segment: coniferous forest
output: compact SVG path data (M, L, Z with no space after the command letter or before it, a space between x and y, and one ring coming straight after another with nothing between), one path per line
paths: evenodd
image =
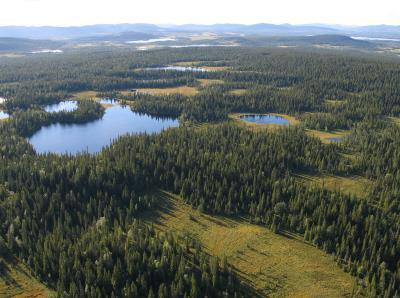
M280 234L291 233L333 257L339 267L356 279L360 297L400 297L400 62L390 57L366 54L305 49L271 49L247 47L216 47L134 51L122 49L70 52L59 55L30 56L0 60L0 97L8 99L0 106L11 117L0 121L0 250L3 255L12 255L25 264L36 278L48 286L59 297L252 297L258 295L227 259L211 255L199 241L173 232L162 233L144 218L147 211L159 208L158 190L163 190L180 196L184 202L203 214L241 219ZM77 110L70 112L47 113L42 106L73 98L88 91L96 91L96 97L118 99L134 111L157 117L179 118L180 125L157 134L122 135L97 154L38 154L28 139L42 128L55 124L83 124L101 119L107 107L87 96L79 99ZM358 176L370 181L366 196L299 181L299 174L347 177ZM283 114L296 119L296 124L274 129L255 129L233 119L230 115L247 113ZM181 86L196 88L195 96L182 93L154 94L139 90L177 88ZM190 71L164 70L159 67L191 63L199 67L209 67L210 71ZM325 142L316 133L345 132L341 142Z

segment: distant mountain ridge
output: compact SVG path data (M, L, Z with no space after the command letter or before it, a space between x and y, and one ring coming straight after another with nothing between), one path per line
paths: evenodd
M0 52L17 52L24 51L22 52L31 51L50 50L54 50L63 45L62 42L47 40L35 40L23 38L8 38L10 37L2 38L0 36Z
M41 27L8 26L4 27L0 27L0 37L8 37L38 39L73 39L92 36L113 35L125 32L132 32L152 34L154 35L177 32L212 32L222 34L240 33L249 34L256 34L274 36L298 36L331 34L346 35L350 35L370 37L400 38L400 26L382 25L351 27L337 25L309 24L301 25L260 23L251 25L235 24L223 24L205 25L191 24L164 26L149 24L138 23L136 24L105 24L71 27L53 27L49 26Z
M72 27L54 27L50 26L38 27L10 26L0 27L0 37L30 38L31 39L69 39L85 37L98 35L117 34L130 31L143 32L156 32L163 29L155 25L149 24L119 24L105 25L99 24L101 25L95 25Z

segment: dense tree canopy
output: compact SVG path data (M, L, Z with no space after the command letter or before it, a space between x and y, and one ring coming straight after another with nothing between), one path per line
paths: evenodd
M369 296L398 297L400 285L400 127L390 118L400 115L400 63L368 56L358 57L330 52L261 49L257 48L199 48L195 49L163 49L145 52L124 50L72 53L63 55L0 60L0 96L8 99L2 107L12 115L9 120L0 122L0 242L28 265L37 276L55 290L60 297L202 297L243 296L252 294L226 261L208 256L197 241L172 234L162 234L139 219L144 210L157 207L156 190L163 189L178 194L189 204L203 212L228 216L241 216L253 223L264 225L276 232L289 231L303 236L304 240L333 255L343 268L359 278ZM119 98L137 111L158 116L180 117L182 126L156 135L123 136L97 155L82 154L76 155L36 154L26 139L42 127L55 123L85 123L102 117L105 109L96 101L80 100L77 111L69 112L47 113L42 105L73 97L75 92L95 90L100 97ZM295 175L306 172L315 174L360 175L371 180L371 191L363 198L299 182ZM248 130L228 121L228 115L234 112L253 113L287 113L299 118L301 125L275 130ZM153 95L136 92L127 95L121 91L138 88L163 88L184 85L196 87L200 91L195 97L178 94ZM306 133L306 129L322 130L349 129L350 133L341 144L325 144ZM197 72L150 69L179 62L195 62L197 66L224 66L225 70ZM225 82L202 86L199 79L217 79ZM210 122L198 129L194 122Z

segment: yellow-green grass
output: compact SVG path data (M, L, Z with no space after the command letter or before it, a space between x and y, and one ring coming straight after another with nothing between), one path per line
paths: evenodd
M4 258L3 256L0 256L0 297L34 297L38 298L41 297L49 297L54 295L53 291L49 290L46 286L33 277L29 270L25 265L20 262L15 258L11 257Z
M249 91L246 89L235 89L230 91L229 90L229 94L235 95L239 95L238 96L246 94Z
M90 99L94 100L98 100L99 98L97 96L97 92L92 90L87 91L77 92L73 94L74 99L81 100Z
M140 93L145 93L155 95L161 95L176 94L180 94L188 96L192 96L196 95L198 92L197 88L186 86L178 86L180 87L162 88L141 88L136 91ZM133 93L129 91L128 91L119 92L124 95L129 95Z
M195 61L184 61L173 63L173 66L183 66L183 67L187 66L191 67L189 66L195 66L203 62L204 61L199 61L193 60Z
M325 103L330 106L339 106L345 103L345 101L343 100L325 100Z
M400 125L400 117L389 117L389 120L398 125Z
M330 138L342 138L348 135L351 132L348 130L338 130L328 131L312 130L308 129L307 132L308 135L315 137L320 138L323 143L331 143L336 141L330 140Z
M247 127L252 129L255 130L272 129L276 129L284 127L282 125L272 124L261 124L249 122L241 120L241 117L247 115L272 115L282 117L287 120L288 120L290 126L291 125L297 125L301 122L298 120L293 116L287 115L288 114L268 113L264 114L260 113L234 113L229 115L229 118L236 122L239 125L243 127Z
M200 67L209 71L225 71L230 69L230 67L226 66L200 66Z
M295 235L278 235L259 225L250 224L245 220L206 215L195 210L185 203L177 196L162 191L159 196L161 207L145 215L145 221L154 224L155 228L162 232L170 231L197 239L202 245L205 251L211 255L222 257L226 256L229 262L240 277L248 283L260 296L269 297L341 297L350 296L354 285L354 279L338 267L332 257L327 255L315 247L305 242L299 237Z
M321 175L298 174L296 177L300 182L308 184L326 188L330 190L337 191L347 194L351 194L364 199L367 195L373 183L373 181L361 176L347 176Z
M200 81L201 86L207 86L215 84L223 84L224 82L223 80L215 79L198 79L199 83Z

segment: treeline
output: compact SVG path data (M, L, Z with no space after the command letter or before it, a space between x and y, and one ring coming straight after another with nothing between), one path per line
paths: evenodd
M0 179L15 195L2 206L3 238L12 240L15 252L33 268L37 266L39 276L55 284L60 278L50 269L60 262L60 254L56 253L55 243L70 242L94 225L103 216L110 223L130 223L137 213L156 202L150 197L141 200L141 194L158 187L180 194L186 202L204 212L233 216L246 216L253 222L265 225L275 231L288 230L299 234L325 251L335 255L338 262L353 274L365 280L365 285L372 296L376 295L392 297L398 293L400 260L399 249L399 222L392 210L384 210L368 202L342 194L300 184L295 180L295 174L302 171L313 172L345 173L349 166L341 158L339 147L332 145L323 145L316 139L308 137L301 129L291 128L273 132L252 133L232 125L224 125L197 130L188 128L169 130L159 135L130 137L123 138L97 156L59 157L52 155L37 157L28 155L17 162L2 161ZM51 278L46 277L51 272Z
M382 209L390 214L400 215L400 129L399 125L393 122L386 120L387 121L366 122L358 124L346 140L347 146L353 150L355 155L354 165L357 171L361 172L367 177L374 180L372 195L370 199L371 203Z
M121 90L140 88L163 88L187 85L198 86L197 79L221 79L228 85L202 87L199 96L181 101L183 97L147 97L137 105L141 112L147 112L161 116L169 116L178 114L185 118L197 121L218 121L227 119L227 114L233 112L267 112L288 113L294 115L306 112L316 112L323 113L316 117L309 116L306 121L309 128L333 129L350 128L357 122L367 119L378 119L384 116L395 116L400 114L399 89L400 79L400 64L390 60L379 60L367 55L359 57L329 52L252 48L217 48L205 49L166 49L144 52L124 50L115 50L96 52L83 52L54 57L13 59L1 62L0 81L0 96L8 98L7 108L11 110L18 108L26 109L33 104L51 101L54 97L63 98L77 91L92 90L104 92L115 92ZM210 71L202 72L158 70L154 68L170 65L179 62L191 62L197 65L218 65L229 66L229 71ZM228 92L234 88L239 89L243 88L248 89L247 93L234 96ZM341 100L341 105L327 105L326 100Z
M156 207L155 188L162 188L181 195L186 202L206 213L245 217L251 222L264 225L277 232L290 231L301 235L308 241L334 256L344 268L361 279L371 297L395 297L399 295L400 281L399 189L400 181L400 128L385 118L400 114L400 64L395 61L382 61L328 53L246 48L209 48L205 49L167 49L144 52L118 51L71 54L54 57L23 58L0 61L0 96L8 98L6 109L13 113L9 121L0 122L0 234L8 249L18 256L44 281L57 291L59 296L155 296L166 297L241 296L243 287L225 262L206 257L197 244L168 235L158 235L152 228L135 221L145 209ZM323 145L319 140L307 136L301 127L255 133L229 124L194 129L187 127L165 131L159 135L141 135L122 138L95 156L85 154L76 156L36 155L25 139L41 127L55 122L70 123L91 121L102 116L105 110L96 102L81 102L73 113L46 113L38 106L69 97L74 92L93 88L105 97L114 97L120 89L140 86L165 87L186 84L197 86L200 78L225 80L225 85L202 86L198 95L191 97L180 95L156 96L137 94L123 98L138 111L197 122L225 121L231 112L260 113L276 112L292 114L301 118L303 127L322 130L353 129L342 145ZM341 174L361 174L373 180L371 193L364 199L300 184L296 178L298 172ZM201 64L230 66L232 70L202 73L150 70L145 69L196 60ZM244 94L231 94L234 89L248 89ZM343 158L343 150L350 154L351 158Z
M85 100L78 102L78 108L71 112L66 112L64 111L49 113L40 108L38 109L18 110L13 113L11 118L3 127L4 130L10 130L15 134L21 136L28 137L32 135L42 127L55 123L67 124L91 122L100 118L104 115L104 108L98 103L94 101Z

